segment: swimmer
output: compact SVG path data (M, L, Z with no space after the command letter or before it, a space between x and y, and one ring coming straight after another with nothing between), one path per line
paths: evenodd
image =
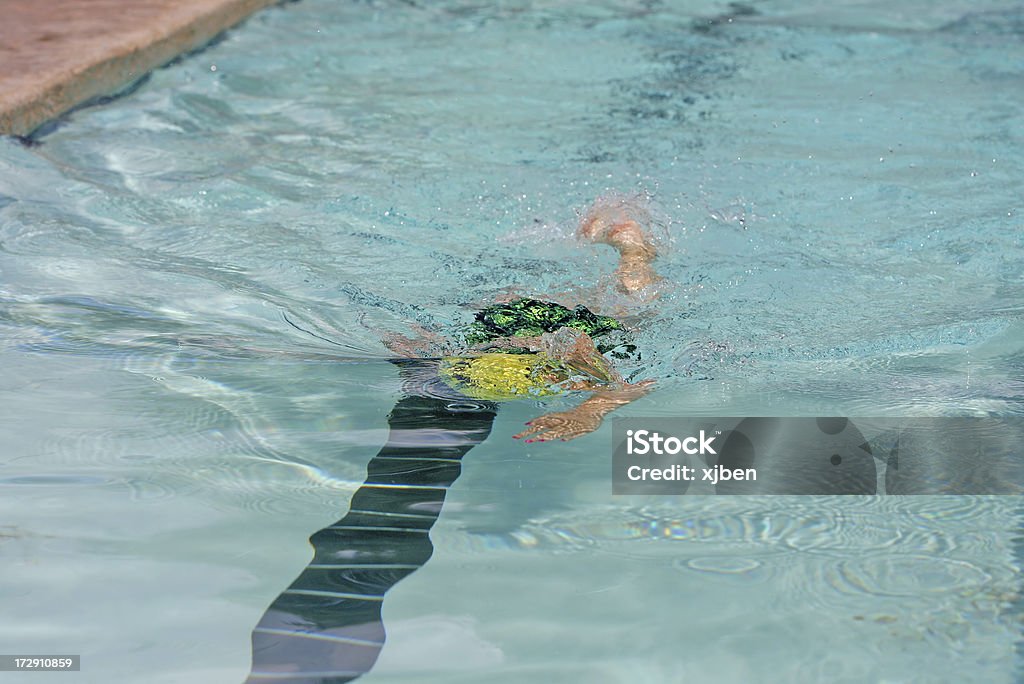
M625 381L607 358L629 358L636 350L624 325L613 317L598 315L582 305L572 309L553 302L527 298L519 298L485 307L464 332L459 354L437 358L437 375L444 384L466 397L490 401L545 397L575 390L593 393L576 408L544 415L527 423L527 429L514 436L529 442L573 439L597 430L606 414L649 393L654 380L631 383ZM582 217L576 234L580 240L611 245L620 255L614 275L616 291L638 302L660 279L652 265L658 254L653 241L641 224L644 214L633 199L615 197L598 199ZM436 356L436 350L452 348L444 340L419 328L420 337L388 336L383 343L392 351L408 358Z
M567 391L589 391L593 394L574 409L535 418L517 437L528 441L569 440L596 430L607 413L650 392L651 382L627 383L608 359L631 357L637 351L623 322L579 305L573 309L550 301L519 298L485 307L463 332L458 355L452 344L420 328L417 339L391 335L384 344L402 358L392 359L411 389L388 414L389 438L367 465L367 479L351 498L347 515L309 537L316 554L308 566L270 605L252 632L252 669L247 684L272 681L351 682L372 669L387 638L382 615L383 598L392 586L421 567L434 552L429 532L442 511L446 494L460 475L464 455L488 438L501 400L550 396ZM598 200L582 219L577 234L580 239L610 245L621 255L614 279L615 288L633 302L642 302L659 278L651 265L658 252L642 227L645 214L634 201L616 198Z

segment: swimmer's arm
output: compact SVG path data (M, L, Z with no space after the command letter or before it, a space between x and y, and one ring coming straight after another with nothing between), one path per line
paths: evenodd
M591 389L594 394L579 405L570 410L548 414L535 419L527 423L528 428L513 437L518 438L528 437L525 442L559 440L566 441L595 431L608 413L645 395L651 391L654 381L646 380L635 384L623 383L602 387L577 387L573 389Z
M436 333L427 330L421 326L415 324L411 326L417 334L414 338L392 333L386 333L382 338L382 342L388 350L404 358L429 358L449 355L453 353L453 346L450 341Z
M500 349L526 349L532 352L538 352L543 350L543 346L542 337L538 336L532 337L501 337L497 338L473 345L469 349L470 352L483 352L492 351Z

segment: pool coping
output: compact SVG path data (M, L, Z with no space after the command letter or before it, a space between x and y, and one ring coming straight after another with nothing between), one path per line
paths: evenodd
M87 4L74 0L7 0L3 10L10 19L0 27L0 134L25 136L83 104L121 92L153 70L207 44L219 34L269 5L281 4L281 0L92 0Z

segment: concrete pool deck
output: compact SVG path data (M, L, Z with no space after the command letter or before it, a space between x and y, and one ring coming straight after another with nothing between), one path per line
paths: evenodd
M278 0L6 0L0 4L3 16L0 20L0 134L27 136L45 123L94 98L115 94L156 68L189 51L202 47L218 34Z

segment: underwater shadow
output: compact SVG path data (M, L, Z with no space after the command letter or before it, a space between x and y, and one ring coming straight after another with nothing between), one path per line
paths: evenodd
M461 457L489 436L497 411L496 404L476 400L409 395L399 400L388 416L389 438L378 454L368 463L366 480L352 497L347 515L309 537L315 551L314 558L292 583L273 601L252 633L252 667L246 683L285 682L292 684L342 684L356 679L372 669L387 638L380 612L386 591L424 565L434 550L428 534L441 512L447 490L461 474ZM396 361L405 375L416 372L423 361Z

